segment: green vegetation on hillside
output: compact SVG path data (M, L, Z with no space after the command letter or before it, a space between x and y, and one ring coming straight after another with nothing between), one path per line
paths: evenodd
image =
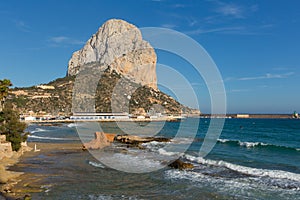
M96 112L127 112L138 115L151 109L157 104L161 106L163 114L181 114L183 110L186 113L191 113L195 111L181 104L173 98L162 92L149 87L140 85L132 80L127 78L113 70L109 67L105 68L101 67L98 63L92 63L88 69L94 67L98 70L103 70L101 73L96 91L88 91L92 89L86 86L91 79L91 74L88 73L80 78L79 83L75 76L69 76L52 81L44 86L51 86L51 89L43 89L38 86L27 88L14 88L7 99L7 101L12 103L17 108L20 113L27 113L30 111L37 113L49 113L53 115L62 114L67 116L72 115L72 111L74 111L73 91L76 79L76 84L77 90L84 91L88 94L94 94L95 102L95 107ZM76 95L76 103L78 107L83 113L87 106L84 97L86 95ZM119 87L119 92L115 90ZM111 103L114 104L112 109Z

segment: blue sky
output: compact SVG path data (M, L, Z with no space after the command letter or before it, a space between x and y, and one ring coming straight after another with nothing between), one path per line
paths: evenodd
M165 27L187 34L203 46L213 59L218 67L223 78L227 94L228 113L291 113L295 110L300 111L300 95L299 91L300 71L300 1L294 0L285 1L281 0L275 1L268 0L262 1L242 1L194 0L178 1L174 0L104 1L92 0L88 1L46 0L41 1L35 0L0 1L0 79L5 78L11 79L15 86L28 86L48 82L56 78L65 76L68 62L73 52L81 48L90 37L107 20L113 18L123 19L140 27ZM186 72L188 77L192 81L200 100L200 109L204 112L210 112L209 101L209 95L201 78L190 73ZM170 61L169 56L158 52L158 61L184 71L185 61ZM184 103L189 104L188 96Z

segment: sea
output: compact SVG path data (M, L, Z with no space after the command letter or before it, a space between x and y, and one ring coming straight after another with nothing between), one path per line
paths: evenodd
M62 144L86 142L94 138L94 131L103 131L108 133L127 134L172 138L171 142L154 142L143 144L141 149L115 143L104 150L82 151L63 151L54 149L46 154L41 153L36 157L27 158L27 167L21 169L27 173L44 174L40 180L42 191L31 194L34 199L88 199L92 200L111 199L203 199L300 199L300 120L294 119L234 119L189 118L176 122L123 122L85 123L81 122L50 125L34 124L29 125L28 130L31 134L28 139L29 142L38 143L55 143ZM177 159L194 164L194 169L181 170L168 167L169 162ZM203 153L201 149L206 140L209 145L208 151ZM212 120L219 122L213 125Z

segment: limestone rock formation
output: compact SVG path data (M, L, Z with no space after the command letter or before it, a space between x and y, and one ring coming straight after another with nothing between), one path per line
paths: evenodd
M100 132L95 132L95 139L94 139L91 141L87 143L84 143L83 146L83 150L90 149L101 149L105 147L110 146L110 139L107 138L105 134L106 133Z
M102 25L99 29L86 43L82 49L73 53L68 65L68 76L72 76L78 74L82 66L88 63L95 62L99 63L101 67L108 67L140 84L149 86L157 90L156 63L156 53L149 43L143 40L140 30L133 25L123 20L111 19Z

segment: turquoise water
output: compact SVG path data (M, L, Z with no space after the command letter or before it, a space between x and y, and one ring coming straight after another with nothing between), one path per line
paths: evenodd
M123 130L116 128L116 123L102 123L101 128L106 132L118 133L127 132L148 136L159 130L157 135L174 138L171 143L175 148L163 148L169 144L151 143L144 146L144 150L135 149L124 155L114 151L109 153L109 158L114 159L125 160L132 164L142 159L147 160L139 165L139 169L161 165L161 169L148 173L127 173L115 169L122 166L113 166L115 170L96 159L88 152L77 151L73 152L62 152L54 150L51 156L41 155L37 158L30 158L26 162L33 164L24 171L39 173L46 173L50 176L42 181L46 188L45 192L34 194L36 198L51 199L185 199L300 199L300 120L286 119L226 119L221 135L211 152L205 158L199 157L199 150L202 144L211 119L199 119L189 118L181 122L152 123L122 124ZM28 139L32 142L55 142L59 143L72 142L80 142L80 138L87 141L93 138L94 128L83 123L77 124L63 124L59 126L45 126L31 125L28 129L32 134ZM163 160L179 155L182 160L193 163L196 167L192 170L181 171L163 166ZM182 131L179 138L177 131L181 125ZM79 137L75 126L81 127ZM197 124L195 136L193 129ZM178 153L178 152L188 147L186 151ZM129 165L124 167L133 167Z

